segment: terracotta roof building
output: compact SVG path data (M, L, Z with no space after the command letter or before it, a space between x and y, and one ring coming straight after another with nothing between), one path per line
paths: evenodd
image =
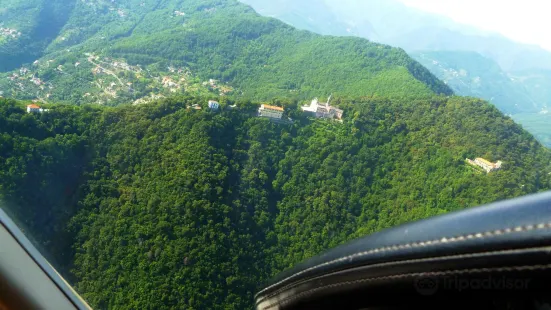
M258 115L262 117L281 119L284 111L285 110L281 107L274 106L263 104L262 104L258 111Z
M39 105L33 104L29 104L31 105L27 105L27 113L37 113L42 112L42 110Z

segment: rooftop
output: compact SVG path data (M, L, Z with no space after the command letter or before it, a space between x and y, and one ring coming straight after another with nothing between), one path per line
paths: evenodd
M284 109L281 107L273 106L264 104L261 106L265 109L274 110L284 112Z
M40 109L40 106L39 106L35 104L31 104L26 106L29 108L34 109Z
M475 159L487 165L491 166L495 165L495 164L483 158L477 158Z

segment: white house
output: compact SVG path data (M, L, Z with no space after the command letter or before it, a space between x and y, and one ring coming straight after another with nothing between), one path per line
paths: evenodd
M279 119L281 119L284 111L284 109L280 107L263 104L262 104L258 111L260 117L265 117Z
M336 118L340 120L343 115L343 110L337 108L329 105L330 97L327 103L320 103L316 97L311 103L310 106L303 106L301 109L305 112L312 113L318 118L323 118L332 119Z
M215 111L219 109L220 105L219 102L211 100L208 101L208 106L211 110L215 110Z
M31 105L27 105L27 113L39 113L43 111L38 105L34 104L29 104Z

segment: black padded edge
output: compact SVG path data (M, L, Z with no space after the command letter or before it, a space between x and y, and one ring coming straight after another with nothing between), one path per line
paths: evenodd
M516 261L541 266L551 263L549 247L551 243L551 192L496 203L452 213L388 229L343 245L302 263L295 267L280 274L260 290L255 297L257 306L266 304L266 300L281 300L313 290L329 283L337 283L360 276L365 277L370 274L382 274L391 275L399 272L428 272L438 270L451 270L452 266L459 268L503 268L505 261L514 266ZM534 250L541 255L526 255ZM373 267L365 273L358 270ZM483 259L476 260L477 255L482 255Z

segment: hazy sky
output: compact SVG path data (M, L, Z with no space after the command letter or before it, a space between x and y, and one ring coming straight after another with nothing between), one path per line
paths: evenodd
M536 44L551 51L551 1L547 0L399 0L409 6L416 7L423 10L436 13L447 16L459 22L472 25L484 29L498 32L516 41L528 43Z

